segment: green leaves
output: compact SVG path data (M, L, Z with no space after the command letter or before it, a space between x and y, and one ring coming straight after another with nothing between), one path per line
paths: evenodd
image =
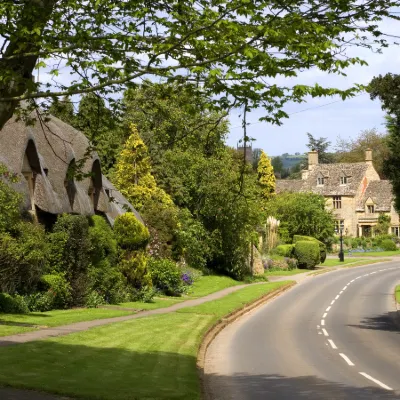
M264 119L278 124L286 115L280 110L286 101L301 101L306 95L319 96L339 95L344 98L352 93L344 90L315 87L304 90L281 86L278 91L272 86L259 84L269 78L296 76L297 72L314 68L333 73L342 73L343 69L354 63L363 64L362 60L355 58L344 59L341 55L350 44L378 49L387 45L376 23L388 16L391 8L400 2L381 0L364 3L355 0L345 1L330 0L282 2L278 1L222 0L194 2L190 0L157 1L71 0L60 2L45 0L40 2L6 2L0 5L0 38L6 39L6 46L0 61L0 102L89 92L93 91L111 98L112 93L119 92L130 82L151 77L182 82L195 82L214 98L215 104L226 109L245 103L249 109L262 106L266 109ZM34 89L27 85L29 74L40 59L52 59L54 67L50 74L58 80L52 87L50 93L39 87ZM0 117L0 127L8 117L3 113ZM72 68L73 77L68 76Z

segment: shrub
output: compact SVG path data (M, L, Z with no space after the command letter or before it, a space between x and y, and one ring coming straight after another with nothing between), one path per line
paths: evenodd
M385 239L381 242L380 246L383 250L388 251L393 251L397 250L396 244L390 239Z
M129 212L116 218L114 225L114 233L118 244L122 249L133 250L144 249L148 243L150 236L148 229L139 221L133 213Z
M86 298L86 300L85 304L87 308L96 308L101 305L105 303L105 300L103 296L96 291L94 291L94 290L90 292Z
M64 273L66 279L70 284L72 289L73 305L83 305L88 288L90 283L87 278L90 261L91 245L89 237L89 225L86 217L79 215L72 215L64 214L59 216L51 234L48 235L51 252L49 259L49 272Z
M89 272L89 279L91 282L91 290L96 292L103 297L106 303L115 304L122 302L129 301L130 297L129 291L127 287L127 279L117 267L111 267L108 260L106 259L91 268Z
M0 291L10 293L16 293L27 294L34 291L44 270L48 252L45 237L44 229L39 225L26 222L20 222L14 228L13 234L5 233L0 233Z
M314 241L297 241L295 246L294 253L297 260L298 260L299 268L306 268L311 269L315 267L320 261L320 251L318 243Z
M17 182L18 179L16 175L9 172L3 164L0 164L0 231L8 231L11 229L13 229L20 219L20 208L22 201L22 195L15 191L10 185L11 184Z
M90 218L89 237L91 245L90 254L92 264L95 266L100 263L105 259L107 259L112 267L115 265L117 260L117 242L114 236L114 233L111 227L103 217L95 215Z
M148 261L147 257L145 253L140 251L130 253L124 253L124 254L119 264L118 268L126 278L128 283L132 288L140 290L145 287L152 288L152 281L151 276L148 270Z
M138 301L147 303L151 302L153 298L157 292L157 290L152 287L144 287L139 290L135 289L134 288L131 294L131 300L134 301Z
M279 255L285 257L291 257L293 253L294 245L290 244L286 244L282 245L279 245L275 248L275 252Z
M326 259L327 255L327 250L326 245L322 242L310 236L294 235L293 238L293 242L294 244L298 242L299 241L313 241L318 243L320 252L320 258L319 263L324 263Z
M182 280L182 276L181 272L175 263L167 259L151 259L149 263L149 269L154 287L155 287L162 292L167 295L172 296L176 296L180 295L185 292L184 282Z
M23 296L17 295L11 296L10 294L4 293L0 293L0 312L5 313L29 313L29 308Z
M26 300L29 310L33 312L44 312L52 310L54 307L53 308L54 296L55 298L54 293L49 290L49 291L42 293L41 292L32 294L26 297Z
M72 303L71 286L67 281L63 273L57 273L52 274L42 275L39 287L41 287L52 295L52 300L51 309L63 309L67 308Z
M294 258L286 258L285 260L288 266L289 271L290 270L293 270L297 268L298 266L298 260Z

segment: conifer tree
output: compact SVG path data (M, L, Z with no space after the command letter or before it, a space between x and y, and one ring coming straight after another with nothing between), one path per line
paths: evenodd
M275 193L275 187L276 181L273 168L271 164L270 160L264 151L262 151L261 154L257 169L258 175L258 181L261 187L262 197L267 200Z
M151 173L151 163L147 148L140 136L135 125L130 124L131 134L124 146L115 166L115 177L114 182L119 191L128 199L137 210L141 210L146 202L153 200L162 205L167 205L172 204L171 197L158 187L153 175Z

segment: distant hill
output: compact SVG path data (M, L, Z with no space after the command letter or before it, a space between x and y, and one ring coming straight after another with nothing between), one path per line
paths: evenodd
M287 153L285 153L279 156L282 159L284 169L288 169L291 168L301 162L306 160L306 155L304 154L297 153L292 155ZM274 156L276 157L271 157L273 158L278 157L278 156Z

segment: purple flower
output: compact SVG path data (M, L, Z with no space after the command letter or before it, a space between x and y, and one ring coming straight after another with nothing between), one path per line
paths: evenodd
M185 273L184 273L181 278L184 282L187 285L191 285L193 284L193 280L191 276L189 274Z

